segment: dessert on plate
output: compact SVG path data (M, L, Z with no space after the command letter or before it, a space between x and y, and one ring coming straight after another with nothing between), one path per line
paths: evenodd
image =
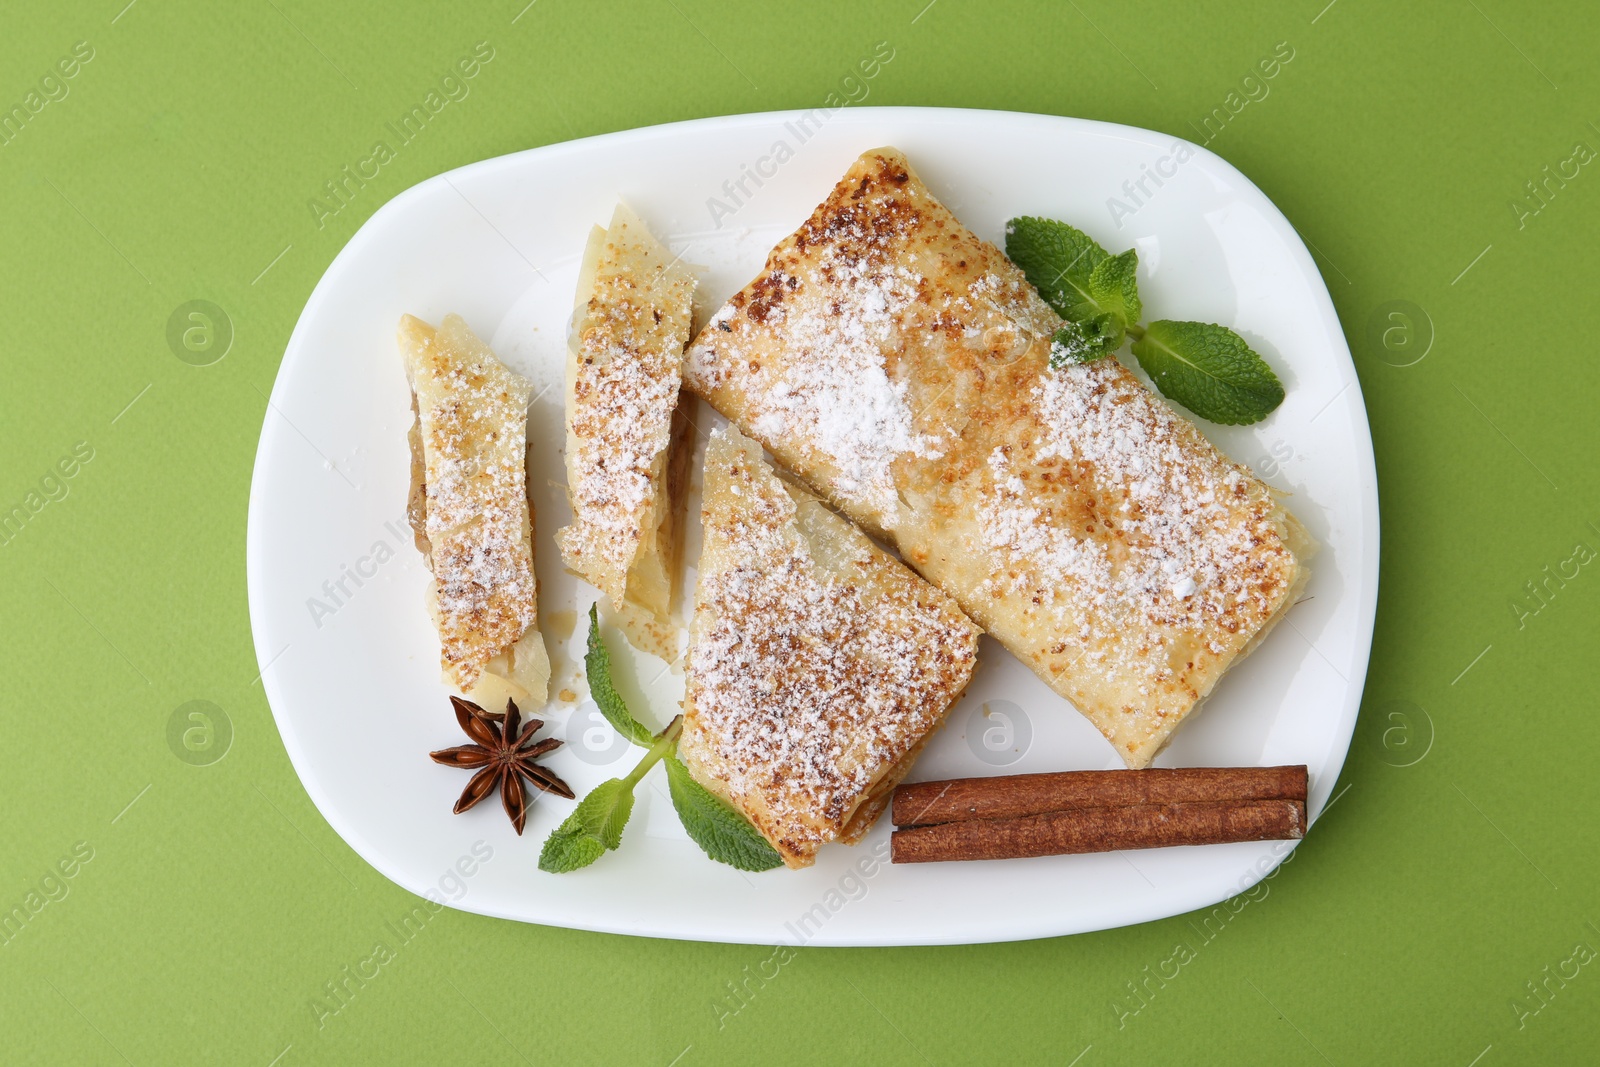
M713 432L706 454L702 514L704 545L695 597L679 755L695 779L750 820L791 868L809 866L822 843L859 840L884 810L895 787L965 687L973 670L980 631L949 596L913 573L801 486L780 478L766 463L759 445L731 427Z
M530 382L506 368L458 315L447 315L437 329L408 314L401 319L398 337L412 394L414 421L409 434L412 480L408 511L416 543L433 575L427 603L439 634L443 678L481 706L500 707L512 698L536 708L545 703L550 666L537 621L537 584L533 555L533 510L526 482L526 422L531 393Z
M593 228L580 272L566 372L566 465L573 522L555 535L566 566L601 590L634 637L653 621L659 631L668 617L679 545L677 501L681 496L691 440L679 399L684 351L691 329L695 275L661 246L632 211L619 204L608 229Z
M972 234L930 193L898 150L865 152L801 227L772 250L761 273L714 315L689 348L684 382L849 517L886 542L1096 725L1130 768L1146 767L1226 671L1259 642L1297 598L1313 542L1272 489L1224 456L1116 358L1050 369L1050 341L1063 322L1000 250Z

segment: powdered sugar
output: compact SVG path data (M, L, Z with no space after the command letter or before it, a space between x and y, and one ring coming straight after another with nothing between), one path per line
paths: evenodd
M899 317L915 298L918 277L902 268L843 262L830 265L836 287L828 304L793 299L767 312L768 323L779 316L791 356L752 413L754 433L766 439L790 439L803 435L832 462L838 473L831 489L840 498L870 509L876 514L893 514L895 490L891 464L903 452L930 459L938 456L933 437L915 433L905 383L890 381L881 349L890 342Z
M697 595L695 635L688 666L691 716L685 728L686 746L786 853L809 854L819 843L837 838L874 783L898 763L940 720L972 670L977 632L949 599L880 552L813 501L796 502L754 454L730 447L719 430L708 456L705 556ZM853 562L839 568L819 553L844 553Z
M1043 372L1033 392L1044 434L1036 444L1035 465L1070 460L1087 474L1087 492L1100 502L1098 531L1081 535L1062 516L1045 514L1040 501L1010 470L1010 460L1002 448L989 455L993 486L979 516L984 543L1017 566L1014 579L998 576L990 580L1021 593L1040 585L1052 593L1049 609L1078 640L1091 663L1112 655L1117 665L1166 682L1174 671L1160 648L1170 630L1200 635L1220 623L1230 630L1270 616L1282 594L1281 581L1268 581L1259 561L1266 546L1280 543L1265 490L1217 453L1112 358ZM1117 629L1131 627L1152 637L1144 644L1117 641Z
M748 405L743 425L766 442L782 441L806 460L801 466L826 468L825 489L836 501L867 513L881 528L893 527L897 504L894 464L901 456L938 459L944 446L936 434L919 431L902 372L884 357L902 346L905 332L922 329L928 281L904 253L919 221L920 191L900 192L910 177L903 171L885 177L896 198L877 201L865 194L825 202L793 238L794 247L776 249L763 274L719 310L690 350L684 379L692 388L706 396L729 384ZM972 289L976 300L992 300L995 295L979 284ZM781 338L781 354L772 352L774 338ZM772 366L763 365L766 353L773 354Z
M567 420L568 480L574 523L556 534L566 563L605 592L619 609L628 591L628 577L648 535L654 534L667 506L666 463L690 323L695 278L688 269L667 261L665 252L631 214L620 208L598 251L593 288L588 296L571 360ZM665 603L646 605L664 611Z
M682 335L676 340L676 352L671 342L642 344L629 330L594 329L584 336L571 420L569 495L576 522L558 534L563 553L583 561L586 569L598 569L598 585L620 589L625 585L625 573L636 555L656 492L653 476L670 439L671 418L678 399Z
M1090 591L1095 601L1102 601L1113 587L1114 573L1105 545L1096 539L1078 538L1062 524L1053 521L1034 499L1027 486L1013 473L1003 450L995 449L988 461L994 480L992 495L978 515L985 546L1001 553L1006 558L1044 565L1054 585ZM1012 594L1030 594L1039 578L1035 568L1030 567L996 575L989 580Z
M426 533L430 541L443 661L463 689L471 689L486 662L516 642L535 621L537 584L532 566L531 524L524 479L525 417L531 391L528 381L506 369L458 316L448 316L437 332L410 318L401 325L409 372L417 400L426 471Z

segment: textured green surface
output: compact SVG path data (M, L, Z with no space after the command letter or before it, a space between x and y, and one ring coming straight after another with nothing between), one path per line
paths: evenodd
M287 0L230 5L107 0L8 10L0 40L0 102L19 101L81 40L95 55L0 151L5 374L0 391L0 507L22 502L80 441L93 453L0 551L4 745L0 750L0 908L22 905L64 858L74 874L0 949L0 1061L99 1063L587 1062L923 1062L1548 1064L1594 1062L1600 1033L1600 947L1593 711L1600 549L1593 296L1600 182L1590 165L1517 212L1525 183L1600 145L1593 6L1570 2L1533 12L1504 0L1388 5L1365 0L1185 5L926 3L755 6L699 0L622 5L546 0L351 7ZM256 679L245 604L243 549L249 470L279 356L307 294L341 245L382 202L418 180L463 163L582 135L706 115L817 105L879 39L896 49L865 102L995 107L1114 120L1188 136L1262 60L1287 41L1294 58L1209 143L1274 198L1314 248L1355 353L1373 424L1384 512L1383 586L1366 701L1337 802L1282 873L1223 913L1033 944L909 950L782 950L649 941L519 925L443 911L404 943L388 930L418 902L364 865L322 821L292 773ZM306 203L480 40L495 51L470 86L320 230ZM175 358L165 334L173 309L198 298L224 308L235 334L224 360L198 368ZM207 767L176 759L168 719L189 700L212 701L232 725L231 752ZM382 940L393 956L320 1022L312 1003ZM1127 987L1161 968L1177 975L1135 1001ZM1004 887L951 908L1006 908ZM1433 344L1408 347L1396 305Z

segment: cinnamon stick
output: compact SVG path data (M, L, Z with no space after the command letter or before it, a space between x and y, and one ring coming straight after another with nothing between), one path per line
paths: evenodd
M891 856L894 863L1016 858L1181 845L1301 838L1306 824L1304 802L1285 798L1093 807L998 819L974 819L896 830L891 836Z
M1064 772L960 779L903 785L894 790L892 818L896 826L905 828L960 821L1014 818L1084 808L1199 803L1229 800L1295 800L1304 803L1307 797L1307 767L1302 765L1261 768L1192 768Z

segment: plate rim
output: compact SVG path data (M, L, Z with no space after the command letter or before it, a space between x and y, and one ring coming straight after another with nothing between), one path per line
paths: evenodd
M602 133L477 160L424 178L386 200L363 222L328 263L298 315L275 374L252 467L246 522L245 576L251 633L264 696L296 777L329 827L368 864L401 889L455 910L536 925L627 935L713 943L767 944L737 929L711 933L659 926L650 922L545 920L471 904L471 893L457 901L443 900L389 867L386 853L367 841L357 826L304 769L310 756L296 730L286 728L276 706L286 698L269 671L274 662L262 598L256 592L270 580L262 573L265 521L257 489L282 428L272 420L287 373L305 357L307 323L330 297L330 280L394 215L441 184L510 167L533 156L555 160L602 142L650 140L682 132L775 124L809 112L791 109L718 115ZM1369 415L1355 362L1327 284L1304 240L1276 203L1234 165L1210 150L1174 134L1095 119L995 109L904 106L852 106L842 109L860 120L870 116L887 124L906 119L922 122L943 117L1030 123L1148 145L1152 138L1187 147L1215 170L1257 196L1267 219L1306 278L1314 279L1311 296L1347 379L1341 389L1354 393L1349 407L1361 508L1356 540L1366 555L1356 576L1356 602L1353 672L1327 756L1324 776L1337 783L1352 744L1369 668L1379 590L1381 539L1378 486ZM829 938L824 930L804 942L809 947L870 947L996 943L1066 936L1134 925L1182 915L1231 899L1275 873L1304 839L1292 842L1262 871L1259 863L1242 873L1235 887L1219 898L1209 886L1200 892L1166 891L1162 914L1127 920L1058 925L1040 929L1037 920L1014 927L998 923L980 936L923 934ZM1308 832L1329 804L1323 802L1308 812Z

